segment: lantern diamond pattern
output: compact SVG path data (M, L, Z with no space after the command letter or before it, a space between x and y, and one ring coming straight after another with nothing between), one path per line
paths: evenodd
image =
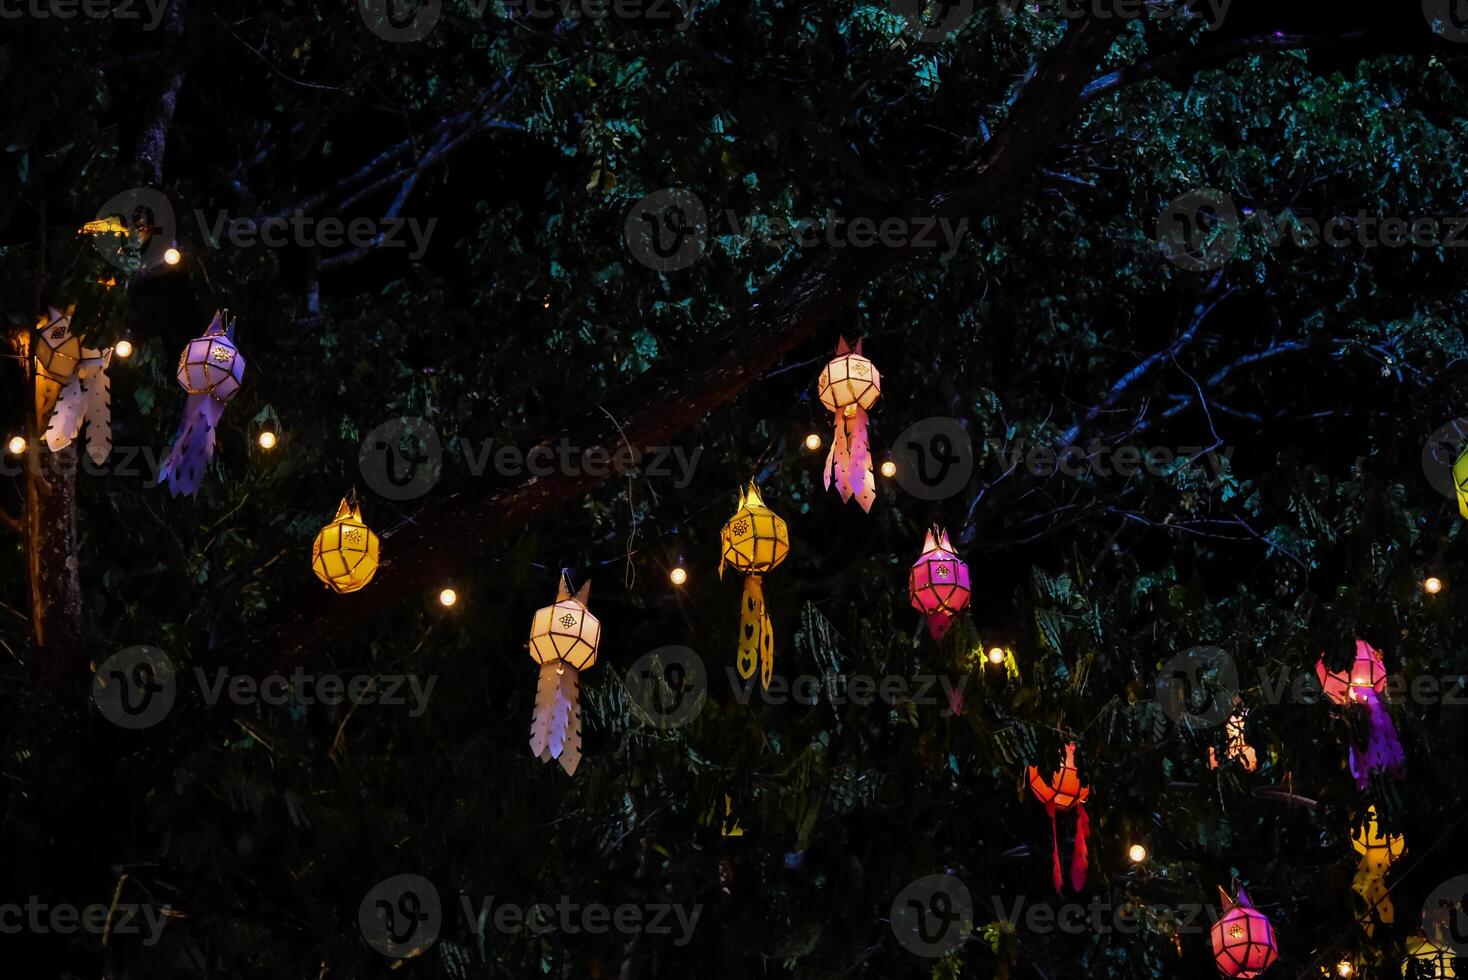
M909 590L912 607L925 616L930 634L935 641L941 640L947 633L957 615L969 604L971 592L969 568L955 553L946 533L942 528L934 527L926 533L923 551L909 571Z
M312 570L322 582L339 594L346 594L360 590L372 580L380 561L378 536L363 523L360 508L350 496L342 500L335 518L320 531L314 540L312 554Z
M785 560L789 550L789 538L787 525L764 504L755 485L751 483L741 494L737 511L721 531L720 578L726 564L745 574L745 579L741 601L740 636L737 654L737 665L741 677L748 681L759 667L762 687L767 687L773 675L773 629L765 607L762 589L762 575L776 567Z
M869 512L875 500L875 482L873 477L867 413L880 397L880 374L873 363L861 353L861 340L853 348L841 337L834 357L822 370L818 378L818 396L823 406L835 415L835 434L825 463L824 484L829 490L834 482L843 501L849 501L854 496L863 510Z
M1239 889L1237 901L1232 900L1221 887L1219 893L1223 913L1211 928L1211 940L1215 961L1221 974L1227 977L1248 980L1257 976L1274 963L1278 955L1273 928L1268 918L1253 908L1246 891Z
M34 353L39 368L48 379L59 384L64 384L73 376L82 358L81 339L71 334L71 317L49 307L47 316L38 322L37 327L40 343L36 345Z
M1077 813L1076 842L1070 869L1070 882L1073 890L1080 891L1085 887L1087 874L1089 818L1084 806L1089 796L1090 788L1082 784L1075 762L1076 745L1072 742L1066 745L1063 765L1047 779L1040 775L1038 767L1032 766L1028 768L1028 782L1033 794L1045 806L1052 825L1052 883L1057 893L1061 892L1063 881L1056 823L1056 812L1075 809Z
M579 702L579 672L594 665L601 635L600 621L588 610L590 582L586 582L578 593L572 594L569 572L563 571L555 604L538 610L533 617L528 645L530 656L541 667L531 728L530 747L533 755L544 762L557 761L568 775L573 775L581 758L581 718Z

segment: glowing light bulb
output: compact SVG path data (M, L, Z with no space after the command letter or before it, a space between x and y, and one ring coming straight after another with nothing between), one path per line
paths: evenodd
M174 266L178 264L181 260L181 252L175 247L170 247L164 252L163 259L167 265Z
M1437 594L1441 592L1443 588L1443 581L1439 578L1434 576L1426 578L1423 584L1424 590L1430 594Z
M1349 961L1343 960L1336 964L1335 971L1338 976L1343 977L1349 977L1353 975L1354 971L1353 964Z
M818 451L822 445L822 439L818 434L812 433L807 435L804 441L805 446L810 452Z
M682 586L686 583L688 576L686 569L678 565L671 570L669 576L670 580L674 586Z
M887 478L891 478L896 475L897 469L895 462L888 460L882 463L880 469L881 475Z
M7 444L7 450L13 455L19 456L25 452L27 448L27 442L25 438L17 435L11 438Z
M996 646L990 649L987 654L988 660L991 664L998 665L1003 663L1005 659L1005 651L1001 648Z
M258 438L258 443L261 448L265 450L270 450L276 447L278 440L276 435L271 431L267 430L261 432Z
M134 351L133 344L128 340L125 339L118 341L114 348L114 352L116 356L122 359L126 359L131 357Z
M1145 846L1141 844L1132 844L1128 850L1128 858L1134 863L1140 863L1146 860L1148 852Z
M451 588L445 588L440 593L438 598L441 605L445 607L452 607L457 603L458 599L456 591Z

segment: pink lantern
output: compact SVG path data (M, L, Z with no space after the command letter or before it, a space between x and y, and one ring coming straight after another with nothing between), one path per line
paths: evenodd
M1219 893L1223 913L1213 925L1211 931L1212 948L1219 971L1226 977L1250 980L1264 971L1275 962L1278 956L1277 945L1272 925L1266 916L1254 909L1246 891L1240 887L1236 901L1230 899L1226 891L1220 886Z
M1348 671L1328 672L1323 655L1317 665L1317 675L1325 694L1338 704L1366 700L1366 692L1371 691L1379 696L1384 690L1387 676L1382 655L1363 640L1356 640L1356 659Z
M1349 671L1330 672L1326 667L1323 655L1317 664L1317 674L1325 694L1338 705L1354 705L1366 712L1366 743L1359 748L1353 745L1350 750L1349 765L1360 791L1366 792L1372 772L1383 772L1399 779L1404 775L1405 755L1382 696L1386 688L1387 674L1382 655L1367 642L1357 639L1356 644L1356 657Z
M969 603L971 591L969 568L955 553L943 528L933 527L926 534L923 552L911 568L909 582L912 606L926 617L930 634L935 641L941 640L951 626L953 620Z

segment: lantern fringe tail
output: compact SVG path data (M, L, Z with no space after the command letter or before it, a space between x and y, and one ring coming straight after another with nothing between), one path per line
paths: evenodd
M1072 889L1077 892L1084 890L1087 878L1089 819L1084 804L1078 804L1077 809L1077 825L1075 846L1072 857L1070 876Z
M581 758L581 721L579 701L579 671L562 661L551 661L541 665L531 729L530 747L534 756L545 762L556 759L568 775L573 775Z
M1053 803L1046 805L1049 814L1052 827L1052 880L1054 889L1057 894L1062 893L1063 883L1062 868L1061 864L1056 821L1056 809Z
M824 477L825 487L830 490L833 480L844 502L855 496L865 512L869 512L875 500L875 486L869 440L867 412L858 407L853 415L849 416L838 413L832 445L828 454Z
M189 395L178 437L160 469L158 480L159 484L168 483L170 492L174 496L195 494L201 484L208 463L213 455L216 428L225 408L225 404L208 393Z
M955 618L955 614L944 608L927 615L926 620L930 635L935 642L941 642L950 629Z
M737 666L741 678L747 680L753 677L757 666L760 673L762 687L768 688L773 672L773 630L764 602L761 575L751 574L746 576L741 600L740 637L737 658Z
M1350 750L1350 766L1359 790L1363 793L1369 790L1370 775L1374 772L1383 772L1395 778L1401 778L1404 774L1405 756L1393 723L1378 695L1369 689L1362 699L1368 713L1368 730L1367 743L1364 752L1358 753L1354 747Z

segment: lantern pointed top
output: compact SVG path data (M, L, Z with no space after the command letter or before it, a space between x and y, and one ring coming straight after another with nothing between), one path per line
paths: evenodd
M926 531L923 549L924 554L930 553L936 550L938 545L934 535L934 529L931 528Z
M755 483L751 481L741 494L739 507L752 509L756 507L762 508L766 506L761 497L758 489Z

